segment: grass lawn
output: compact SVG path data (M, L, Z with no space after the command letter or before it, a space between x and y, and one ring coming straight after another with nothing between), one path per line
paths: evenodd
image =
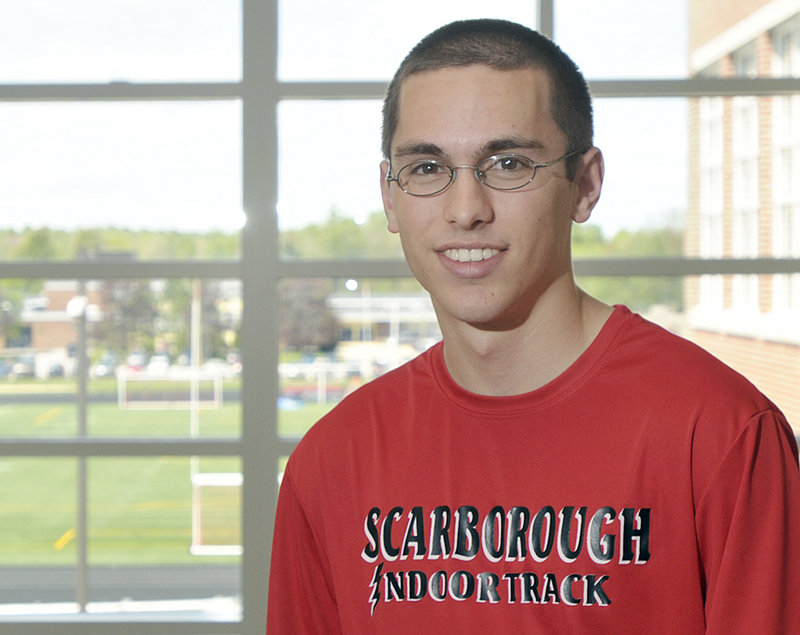
M193 491L191 473L241 473L240 460L234 457L100 457L86 460L88 520L88 558L90 564L142 565L237 561L231 556L207 558L191 555L193 507L201 510L202 544L240 544L240 487L206 486ZM0 458L0 565L75 565L77 504L78 459L56 457ZM90 402L87 411L88 436L149 438L190 436L190 413L186 410L150 410L120 409L115 401ZM33 437L57 438L75 436L77 428L76 403L40 393L43 401L19 403L3 398L4 389L0 393L0 436L8 438ZM205 437L235 437L241 433L240 403L231 401L216 409L199 410L199 435ZM295 409L279 411L279 432L284 437L300 437L331 405L307 404Z

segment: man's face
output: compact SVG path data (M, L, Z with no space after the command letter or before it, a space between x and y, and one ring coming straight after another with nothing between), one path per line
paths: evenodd
M399 233L410 268L431 295L443 328L453 320L485 329L505 330L521 324L541 297L558 280L571 275L570 238L571 221L587 219L590 210L579 210L577 187L567 179L564 161L537 171L533 184L514 191L496 191L479 182L470 169L458 169L456 179L445 192L429 197L414 197L402 191L396 182L386 183L387 162L381 168L384 205L390 231ZM435 158L452 166L473 166L495 153L515 153L525 155L539 163L554 159L567 152L565 136L550 115L551 87L545 71L534 69L499 71L480 64L425 72L409 76L401 87L398 123L392 143L392 174L414 160Z

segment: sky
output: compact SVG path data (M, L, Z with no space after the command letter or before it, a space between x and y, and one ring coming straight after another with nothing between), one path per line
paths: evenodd
M240 110L237 102L65 103L0 102L0 227L40 226L71 227L106 225L193 230L215 229L234 230L242 224ZM0 0L0 83L146 81L237 81L240 75L239 0ZM406 52L427 32L455 18L501 17L536 26L533 1L509 0L487 10L486 0L408 0L402 4L360 0L280 0L278 79L290 81L339 80L387 81ZM284 229L322 221L332 209L359 220L381 207L378 182L380 102L282 102L279 107L279 223ZM596 143L605 153L607 170L604 191L592 221L608 232L671 220L686 205L687 101L676 99L596 100ZM556 0L556 39L590 79L686 76L686 3L654 3L637 0Z

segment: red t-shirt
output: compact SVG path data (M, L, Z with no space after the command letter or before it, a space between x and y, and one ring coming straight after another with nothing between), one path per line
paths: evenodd
M592 345L565 373L537 391L512 397L486 397L465 391L447 373L440 345L356 391L309 431L290 458L282 483L273 545L268 616L268 633L593 633L800 633L800 599L794 594L800 579L800 484L795 439L782 414L745 379L693 345L618 307Z

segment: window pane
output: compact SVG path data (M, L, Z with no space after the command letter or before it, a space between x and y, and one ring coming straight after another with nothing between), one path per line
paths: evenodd
M88 616L124 613L128 618L173 620L192 619L235 620L240 618L241 484L240 461L234 457L87 459L87 609ZM3 459L0 475L0 562L2 566L0 620L21 616L51 619L77 613L79 540L75 486L78 460L46 459Z
M29 567L33 565L74 566L75 551L66 545L70 530L76 526L75 512L76 461L72 459L50 458L43 459L1 457L0 462L0 568L13 567L0 577L0 597L6 602L22 601L20 596L14 596L13 588L29 586L12 577L21 572L17 567Z
M378 101L352 102L348 101L324 102L283 101L278 108L279 152L279 183L278 204L279 222L282 230L292 229L323 221L333 214L362 222L373 212L382 210L379 174L380 153L381 105ZM327 257L356 255L341 252L323 254Z
M91 459L88 468L89 506L89 561L91 565L126 566L149 564L236 565L241 548L240 511L240 461L236 458L196 457L116 458Z
M666 227L679 229L683 226L687 205L688 150L687 101L681 98L661 99L595 99L595 144L603 151L606 167L602 194L588 224L599 226L608 238L623 230L633 231ZM609 255L631 255L631 249L638 249L634 244L619 251L613 250Z
M237 101L225 102L68 103L0 104L0 137L4 140L0 154L0 209L4 210L2 228L20 231L31 228L95 230L93 235L84 237L89 244L64 244L55 238L45 245L39 236L34 249L23 235L4 252L4 258L75 259L80 248L130 251L131 231L179 231L201 233L222 232L234 236L244 223L241 202L241 107ZM139 240L134 257L149 259L202 256L188 237L177 253L166 247L163 240ZM6 242L15 237L3 231ZM217 255L234 257L238 252ZM238 249L237 242L226 249Z
M70 603L74 608L76 575L75 529L77 525L76 508L77 461L73 459L52 458L13 458L1 457L0 462L0 623L6 620L43 612L43 603Z
M283 281L282 290L280 341L281 345L279 417L279 433L281 437L298 438L316 421L344 397L361 385L413 358L441 338L433 309L428 295L415 280L407 278L387 279L367 278L366 279L290 279Z
M0 437L67 437L77 435L108 437L225 437L240 435L241 419L239 386L241 366L238 350L238 332L241 316L241 284L237 281L213 280L115 280L79 282L71 281L3 281L0 285L0 305L3 309L0 336L0 403L3 407L0 423ZM82 325L89 370L86 394L82 396L78 379ZM85 421L80 406L85 403Z
M0 400L3 415L0 419L0 437L69 437L77 434L76 397L76 383L73 377L76 361L77 323L67 315L66 303L77 294L77 285L72 283L70 292L44 292L45 284L42 280L15 280L3 279L0 283ZM51 298L54 305L48 305Z
M597 79L686 77L688 67L687 0L668 2L642 2L638 0L616 0L600 3L589 0L555 0L555 40L578 65L589 79Z
M235 81L241 76L241 2L237 0L139 0L135 2L109 2L105 0L76 0L66 3L56 0L39 0L22 2L4 2L0 24L0 83L61 83L127 81Z
M457 2L427 2L423 0L410 0L400 4L343 0L327 3L305 0L279 0L279 42L278 75L281 80L389 80L408 50L430 31L452 20L482 17L510 19L535 28L536 3L531 0L511 0L498 4L489 4L482 0L461 0Z
M774 48L774 57L772 61L772 73L779 77L800 77L800 13L785 22L775 29L772 34L772 44Z

